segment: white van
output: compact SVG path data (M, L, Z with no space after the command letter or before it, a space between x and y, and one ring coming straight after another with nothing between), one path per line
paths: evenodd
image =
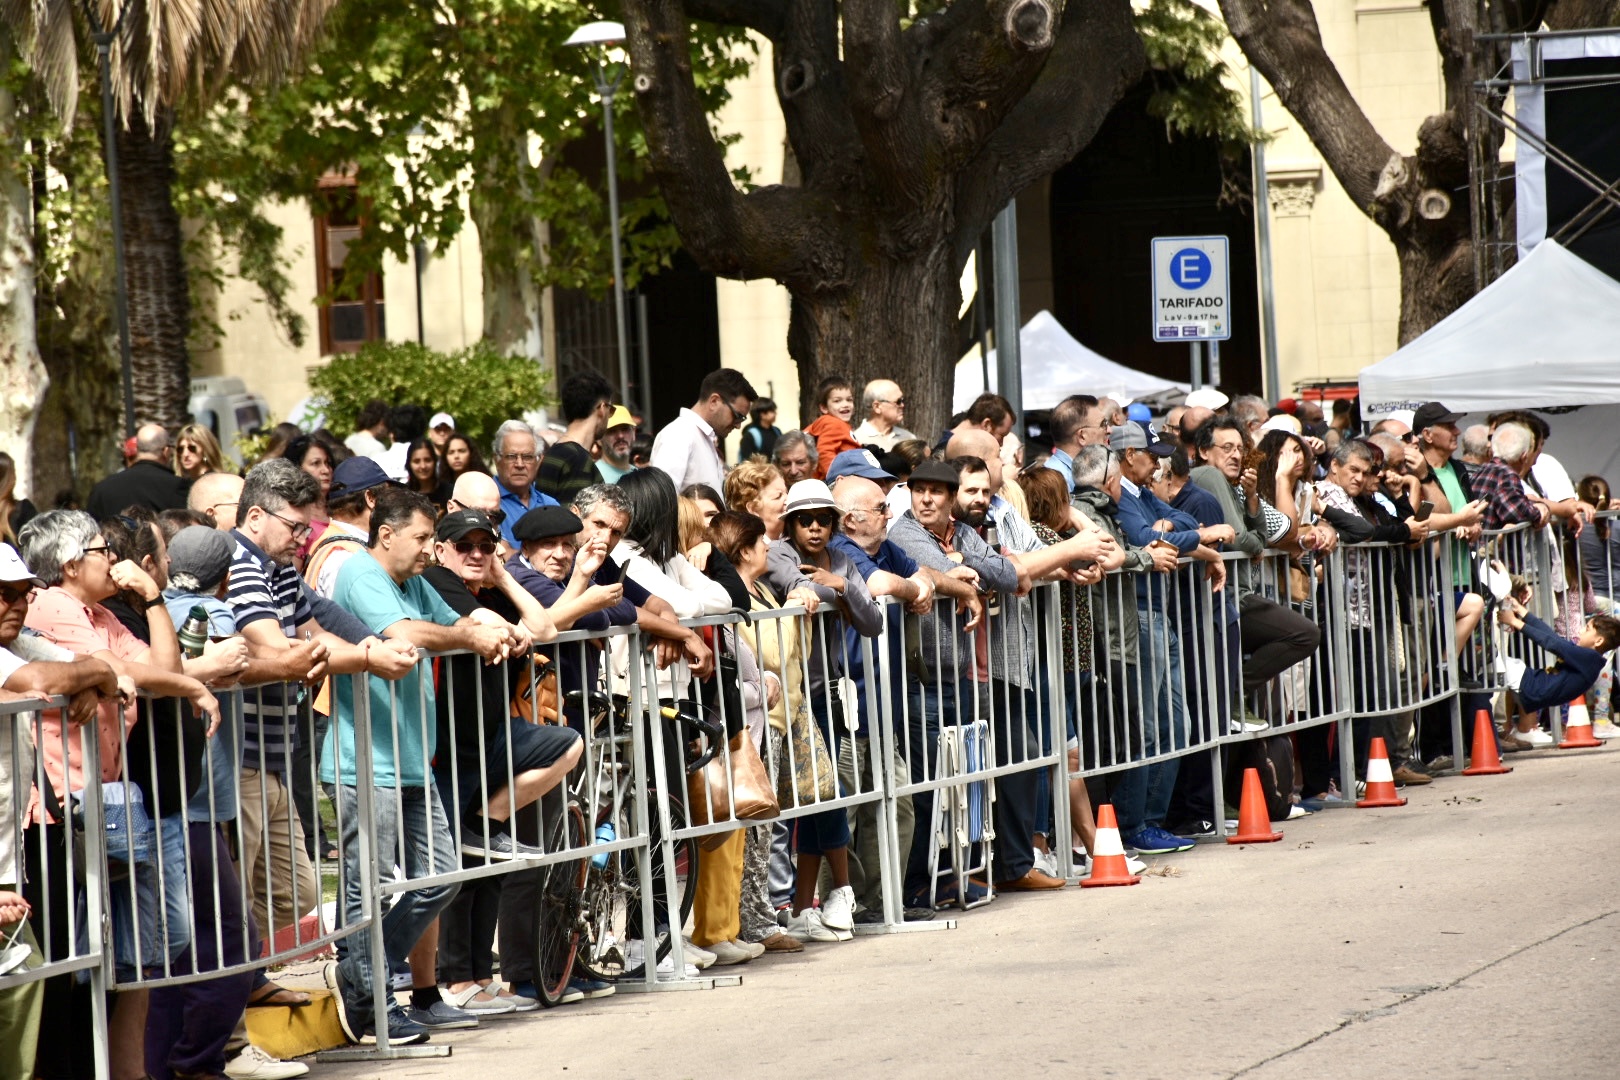
M217 438L227 459L240 467L242 463L237 441L239 435L252 435L264 428L269 416L268 402L261 395L248 391L243 380L235 376L212 376L191 379L189 409L196 423L208 427Z

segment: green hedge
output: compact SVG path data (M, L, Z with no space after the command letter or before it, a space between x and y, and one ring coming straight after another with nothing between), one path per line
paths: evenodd
M530 358L502 354L485 340L470 347L446 354L412 342L379 342L368 344L355 353L336 356L310 376L311 406L321 412L328 428L341 437L353 431L359 411L371 398L380 398L392 404L418 404L430 414L442 410L454 416L458 430L484 447L502 422L555 402L549 392L549 374Z

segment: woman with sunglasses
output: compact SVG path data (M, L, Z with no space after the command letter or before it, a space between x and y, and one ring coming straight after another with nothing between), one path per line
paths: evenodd
M849 737L854 725L853 683L845 677L848 669L846 627L852 627L860 636L875 637L883 630L884 616L856 566L847 554L828 545L839 528L840 513L825 482L806 479L793 485L787 496L784 537L770 546L766 581L781 596L807 586L816 593L824 610L810 630L808 700L833 761L840 760L840 739ZM845 941L852 938L854 895L850 884L848 850L850 838L847 812L842 808L810 814L798 820L796 885L786 930L799 941ZM828 864L832 886L819 912L811 906L823 860Z
M24 560L45 585L32 602L24 624L56 645L84 655L110 655L127 695L101 702L96 723L64 727L60 710L47 711L42 720L41 761L58 795L83 789L92 779L83 775L80 741L89 730L98 741L101 783L117 781L124 775L126 739L138 721L133 690L189 700L210 737L220 722L218 702L201 682L184 674L178 640L156 581L132 561L120 561L94 519L82 511L49 511L29 522L20 535ZM156 864L136 863L132 880L109 890L115 929L112 944L119 980L134 980L138 961L161 969L165 958L176 961L187 936L172 929L155 954L148 940L139 954L129 926L158 927L163 889ZM116 995L109 1024L110 1060L139 1068L145 1062L144 1033L148 991L134 988ZM42 1076L64 1073L90 1017L72 1015L74 1007L59 1000L60 1012L49 1001L41 1025L40 1050L64 1061L39 1063ZM136 593L151 628L151 645L140 641L103 605L123 588ZM34 826L54 819L36 789L28 810L27 822ZM164 835L164 856L182 866L183 850L177 860Z
M193 480L209 472L230 472L225 463L222 448L211 430L194 422L181 428L175 440L174 469L177 475Z

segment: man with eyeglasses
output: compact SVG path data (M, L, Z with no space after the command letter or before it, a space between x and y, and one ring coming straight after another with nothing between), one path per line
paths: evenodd
M234 546L226 599L254 658L244 678L242 770L240 789L241 861L260 931L267 940L293 924L322 900L292 793L304 698L326 675L370 671L395 680L412 669L415 653L366 636L353 645L318 619L293 557L309 531L310 513L320 494L316 479L279 457L257 465L245 479L238 526L228 534Z
M905 687L901 679L904 652L903 611L924 614L931 608L938 571L921 568L904 550L887 538L889 511L880 482L895 478L872 463L839 465L843 458L866 452L848 452L835 461L830 486L841 517L841 528L828 545L849 557L873 596L892 596L900 602L884 607L887 624L887 656L873 651L875 672L885 685L895 708L904 700ZM851 881L857 906L856 923L882 922L878 806L869 803L852 810ZM872 791L874 763L868 749L871 713L867 690L868 679L858 633L850 626L845 633L850 676L857 686L856 755L841 755L838 765L845 787L851 791ZM897 802L899 850L908 852L914 836L914 815L910 796L902 796ZM894 757L897 770L908 767L898 751ZM919 909L918 918L931 918L933 913Z
M196 479L192 484L187 499L187 508L204 516L211 522L214 528L227 531L236 528L238 506L244 482L242 477L230 473L210 472Z
M513 550L519 545L512 533L512 525L529 510L536 507L558 505L558 501L533 486L538 473L540 458L539 445L533 430L528 424L518 420L510 420L503 423L496 432L493 446L495 457L495 479L499 494L499 508L505 516L500 526L502 537Z
M725 469L721 445L728 434L747 420L750 408L757 395L743 373L729 368L721 368L706 375L700 385L697 402L690 408L682 408L677 418L666 425L654 440L651 456L651 465L662 470L671 477L677 492L695 484L705 484L717 491L723 490Z
M863 390L862 401L867 418L853 431L853 438L863 446L875 445L886 451L891 451L896 443L916 437L901 425L905 417L905 398L898 384L891 380L877 379L868 382Z
M160 424L146 424L138 429L135 438L135 458L127 468L102 480L92 490L86 505L88 511L98 521L114 516L130 506L140 506L156 511L185 508L190 481L175 474L172 468L172 443L170 435Z
M1071 395L1056 406L1050 414L1049 426L1054 448L1044 464L1062 475L1071 491L1074 487L1073 462L1074 456L1082 446L1106 444L1107 429L1100 419L1099 400L1088 395Z

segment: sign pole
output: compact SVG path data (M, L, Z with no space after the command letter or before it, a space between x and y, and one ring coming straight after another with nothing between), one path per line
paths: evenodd
M1189 343L1190 357L1190 385L1195 390L1202 388L1202 370L1200 341L1194 340Z
M1208 369L1210 385L1218 386L1222 380L1220 354L1220 339L1211 339L1209 343L1209 369Z

